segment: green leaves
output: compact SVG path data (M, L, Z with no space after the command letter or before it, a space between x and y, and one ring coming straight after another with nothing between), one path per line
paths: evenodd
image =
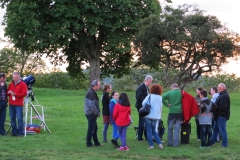
M158 68L160 64L165 66L165 79L168 79L167 74L172 68L179 70L179 73L175 74L175 77L168 81L169 83L176 82L180 84L188 83L190 81L185 81L186 78L191 81L195 80L202 74L211 72L219 68L221 64L226 62L226 58L233 57L234 45L230 37L237 35L231 34L228 31L215 16L209 16L211 15L204 16L202 11L194 6L184 5L176 9L166 6L163 12L160 16L160 18L156 15L152 15L142 20L137 24L139 32L135 36L134 43L138 58L138 64L144 64L154 68Z

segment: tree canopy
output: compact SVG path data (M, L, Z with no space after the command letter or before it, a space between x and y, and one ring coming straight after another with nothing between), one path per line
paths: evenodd
M107 75L112 74L119 78L128 71L132 57L131 50L131 44L132 38L136 31L136 23L143 18L147 17L151 14L160 14L160 5L158 0L70 0L43 0L39 1L27 0L0 0L2 7L6 7L6 12L3 24L6 25L5 31L5 35L10 37L15 46L24 50L32 50L47 54L53 58L53 62L57 63L61 63L64 59L60 52L62 52L69 64L67 69L72 76L82 76L82 71L81 66L85 65L90 67L91 80L100 78L100 75Z
M160 17L156 15L152 15L142 20L138 24L138 32L135 36L134 45L135 52L138 57L137 65L141 65L143 64L157 69L160 66L164 66L164 78L169 84L176 83L183 85L194 80L197 80L200 75L210 73L214 71L217 71L222 64L227 62L227 58L228 58L240 53L236 50L240 47L235 42L237 35L229 32L227 28L214 16L202 14L204 13L195 6L183 5L176 9L169 6L165 7ZM169 77L172 69L178 69L174 76Z

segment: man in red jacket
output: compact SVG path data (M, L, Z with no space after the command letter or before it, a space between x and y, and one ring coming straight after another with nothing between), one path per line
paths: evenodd
M22 81L21 80L20 75L18 72L14 72L12 75L12 77L13 81L9 84L7 93L9 97L9 109L11 122L12 132L12 136L17 136L22 137L24 133L23 127L23 111L22 111L24 103L24 98L27 94L27 88L26 84ZM18 122L18 126L17 128L16 122L16 118L17 117Z

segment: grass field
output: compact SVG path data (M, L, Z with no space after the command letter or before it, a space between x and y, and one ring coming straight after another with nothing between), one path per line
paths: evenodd
M128 128L127 135L127 144L129 145L130 151L126 152L117 151L115 147L113 147L111 143L104 143L104 146L92 148L86 148L85 139L87 127L87 121L84 114L84 101L85 91L53 90L55 89L42 89L34 88L34 94L41 105L45 106L45 121L52 133L50 134L46 131L42 130L40 134L34 135L29 135L24 138L11 137L9 132L8 136L0 136L0 159L3 160L7 159L10 160L58 160L65 159L69 160L84 159L94 160L99 159L150 159L154 160L159 159L183 159L194 159L229 160L240 159L239 155L240 151L239 147L240 141L240 126L238 117L240 113L240 100L239 102L240 93L231 93L231 116L230 121L227 122L227 127L229 143L229 148L221 148L221 143L218 143L210 149L199 149L200 143L197 141L196 136L194 119L191 120L192 124L192 133L190 136L190 145L182 145L176 148L166 146L166 142L163 145L164 149L160 150L156 147L152 150L148 150L148 141L140 142L134 139L135 133L133 126L136 126L138 121L137 114L135 107L135 92L128 92L131 101L133 124ZM101 143L102 141L102 118L98 118L98 123L99 127L98 136ZM166 118L167 120L168 108L163 108L163 119L166 130L167 129ZM9 115L7 112L6 129L9 127ZM108 140L111 141L111 127L108 131ZM167 130L162 140L166 141L167 133ZM34 120L34 123L40 124L40 121ZM99 92L99 97L101 97L101 92Z

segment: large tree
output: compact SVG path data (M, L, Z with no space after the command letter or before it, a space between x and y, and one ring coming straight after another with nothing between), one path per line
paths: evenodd
M160 66L164 66L164 78L169 84L173 83L177 83L183 86L187 83L197 79L200 75L217 71L222 64L227 62L227 58L232 57L236 54L239 54L236 51L238 47L234 40L237 38L235 34L231 34L225 26L214 16L208 15L204 15L204 12L200 10L195 6L183 5L176 8L166 6L160 17L158 16L152 15L144 19L138 23L138 28L139 32L136 36L134 43L135 51L138 57L137 65L141 65L144 64L151 67L156 68ZM175 75L169 74L173 68L178 70Z
M39 52L46 53L53 58L54 62L60 62L64 60L63 55L67 57L69 65L67 69L73 76L81 75L82 71L81 66L85 64L90 66L91 81L100 78L100 74L105 75L113 74L118 77L127 72L132 58L130 43L136 30L136 24L139 20L152 14L160 14L160 5L158 0L40 0L0 0L2 7L6 7L6 12L3 24L6 25L5 31L5 35L10 37L11 41L15 43L17 47L26 50L30 47ZM65 54L60 55L61 52Z

